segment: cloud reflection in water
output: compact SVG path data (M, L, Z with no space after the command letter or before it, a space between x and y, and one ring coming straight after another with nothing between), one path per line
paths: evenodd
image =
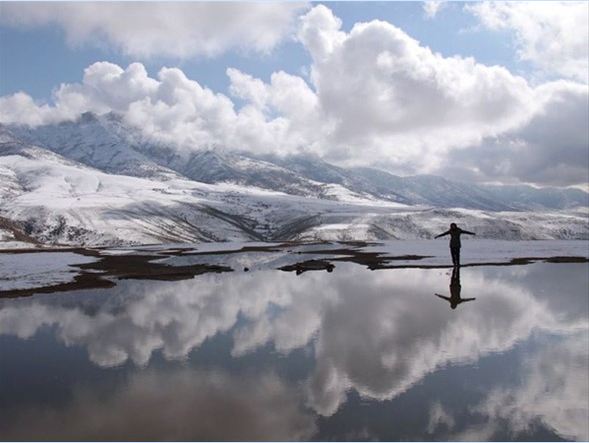
M462 296L477 298L452 312L433 295L447 290L451 278L445 271L412 269L370 272L357 266L341 265L331 274L310 272L300 276L276 271L261 271L247 274L207 275L180 282L147 282L125 281L88 307L71 302L71 297L44 297L6 302L0 305L0 333L24 338L33 336L42 325L53 325L57 336L64 344L85 346L93 363L105 367L119 365L130 359L138 365L148 365L153 352L160 349L167 359L183 358L209 338L226 333L232 337L231 355L237 359L270 345L283 354L307 346L312 348L314 363L303 385L304 403L323 416L332 416L344 402L350 390L356 390L364 399L391 400L437 369L451 365L470 364L493 352L505 352L538 332L564 335L577 334L587 337L588 325L587 311L556 305L550 294L543 294L536 289L554 280L555 265L538 265L504 269L499 273L482 269L462 270ZM580 394L557 396L557 403L542 401L541 393L553 385L561 387L571 367L587 370L587 358L573 342L558 349L561 355L541 354L523 369L529 383L512 393L496 388L472 412L489 416L489 427L461 430L468 435L487 438L497 430L491 425L498 419L510 419L514 429L523 430L538 415L549 426L563 435L587 438L587 429L580 424L587 414L587 378L574 373L564 392ZM586 278L580 271L578 281L561 286L561 300L572 300L579 288L587 287ZM451 414L440 405L434 405L429 427L433 429L437 423L455 424ZM580 355L575 365L550 366L552 360L565 361ZM145 381L157 376L153 371L135 377ZM296 422L312 428L311 422L296 418ZM312 435L293 431L301 440ZM575 413L548 413L557 408Z

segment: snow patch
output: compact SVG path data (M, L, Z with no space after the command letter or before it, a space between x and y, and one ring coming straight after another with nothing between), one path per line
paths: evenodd
M69 252L34 252L36 253L0 254L0 290L7 290L31 288L49 286L72 281L79 273L69 266L92 262L97 259Z

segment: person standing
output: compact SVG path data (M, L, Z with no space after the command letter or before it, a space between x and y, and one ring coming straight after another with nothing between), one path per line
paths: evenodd
M436 239L443 236L450 235L450 249L453 265L454 266L460 266L460 255L461 243L460 236L461 234L476 235L475 233L460 229L455 223L451 223L449 230L443 233L436 236Z

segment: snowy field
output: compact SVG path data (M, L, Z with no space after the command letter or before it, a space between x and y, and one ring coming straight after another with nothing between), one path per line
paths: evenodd
M564 206L560 208L532 205L520 210L506 210L504 205L493 206L494 210L464 209L460 201L446 202L443 206L423 204L419 200L409 205L382 199L377 196L331 183L322 183L299 178L309 186L292 194L293 189L279 180L268 189L259 186L228 181L217 181L211 184L189 179L166 169L154 177L140 168L131 176L129 171L105 171L73 161L41 147L21 143L0 131L0 246L0 250L39 245L54 246L59 245L93 247L174 243L226 242L294 240L299 241L373 241L427 239L447 229L450 222L457 222L460 226L477 233L480 238L514 240L589 239L589 215L586 206ZM258 170L255 176L266 177L266 169ZM479 207L486 207L483 200L475 199ZM119 157L110 154L103 159L108 164L107 159Z
M85 256L69 252L38 252L34 253L10 254L0 254L0 290L22 289L49 286L72 281L79 272L71 266L79 264L95 261L95 258Z

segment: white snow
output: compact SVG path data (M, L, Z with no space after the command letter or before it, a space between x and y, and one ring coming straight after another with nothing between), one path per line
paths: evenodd
M232 241L321 240L372 240L429 238L445 229L452 220L484 238L519 239L589 239L589 212L580 210L544 212L494 212L477 210L432 208L423 206L408 206L380 200L354 192L340 185L319 183L323 198L292 195L283 192L230 183L206 184L182 178L174 174L135 176L108 173L81 164L39 147L15 143L7 147L4 155L0 155L0 216L26 228L27 233L41 244L99 246ZM0 249L13 247L15 239L0 232ZM99 155L89 148L92 155Z
M34 252L35 253L0 254L0 290L23 289L37 287L49 286L72 281L79 272L68 265L87 263L97 260L95 258L69 252Z
M14 241L1 239L0 242L0 251L4 250L15 249L23 249L32 248L36 247L36 245L29 243L18 241Z

